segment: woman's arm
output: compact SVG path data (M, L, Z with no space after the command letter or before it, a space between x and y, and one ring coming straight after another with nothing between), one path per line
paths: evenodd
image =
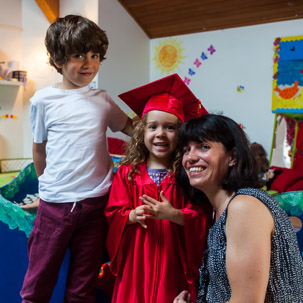
M253 303L264 303L268 282L270 269L271 240L274 230L274 223L272 215L270 211L262 202L255 198L250 196L239 195L233 199L228 208L226 227L227 246L226 251L226 267L232 294L229 303L236 303L240 302Z

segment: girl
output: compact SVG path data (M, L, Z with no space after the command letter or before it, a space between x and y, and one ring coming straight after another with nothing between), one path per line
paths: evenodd
M200 103L180 78L175 74L120 95L121 99L127 103L141 119L136 126L133 136L127 147L126 156L116 174L114 179L108 204L105 211L109 226L107 245L111 261L111 270L116 276L112 302L136 302L140 303L147 302L167 303L172 302L176 295L185 287L194 297L198 275L198 269L201 263L210 221L211 211L209 204L194 205L185 199L175 183L175 173L180 157L176 151L178 132L181 123L190 118L199 116L206 112Z

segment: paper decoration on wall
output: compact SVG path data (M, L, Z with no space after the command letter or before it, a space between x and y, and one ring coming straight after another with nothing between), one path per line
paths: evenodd
M216 50L213 45L210 45L207 49L207 51L202 51L200 57L195 59L193 63L194 67L192 67L188 68L188 76L185 76L184 81L187 85L189 85L191 81L191 77L195 76L197 72L197 68L198 70L202 64L203 66L203 61L207 60L209 55L213 55L216 51Z
M169 74L173 72L177 69L179 69L179 65L183 63L182 61L185 57L184 58L183 52L184 48L182 48L182 45L183 41L179 41L175 38L165 38L164 40L160 40L158 44L159 45L154 48L155 54L152 60L156 62L156 68L160 69L162 74L163 73Z
M274 56L273 61L274 65L273 76L272 109L273 113L282 113L291 117L303 114L303 95L302 91L303 83L303 35L299 36L277 38L274 42Z
M212 45L208 48L208 52L209 51L211 55L216 51L213 47Z
M17 116L10 114L12 115L5 114L7 115L1 115L1 118L4 119L13 119L17 120Z
M126 112L126 115L131 118L135 117L137 115L133 112L129 113L131 112Z
M245 89L244 86L240 85L238 85L237 88L237 92L242 93L244 90Z

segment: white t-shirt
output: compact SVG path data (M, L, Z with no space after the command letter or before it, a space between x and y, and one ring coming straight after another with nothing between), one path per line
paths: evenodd
M76 202L88 198L101 196L107 194L112 183L113 173L113 163L107 149L106 131L108 126L114 132L122 130L126 124L127 118L126 114L121 110L104 90L91 89L87 87L70 90L64 90L53 87L47 87L36 92L31 99L31 119L33 139L35 143L41 143L46 140L46 167L43 174L39 178L39 195L43 200L51 202Z

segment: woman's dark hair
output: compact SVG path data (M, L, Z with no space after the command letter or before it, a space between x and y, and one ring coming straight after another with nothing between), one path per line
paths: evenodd
M235 150L236 160L235 165L230 167L226 176L222 182L223 189L231 191L235 191L244 187L252 187L256 188L260 186L257 170L256 162L250 147L250 143L241 127L233 120L225 116L213 114L209 114L201 117L190 120L183 125L180 130L179 146L180 150L191 142L196 142L200 143L209 141L222 143L226 150L229 151ZM186 181L184 173L181 169L177 178L179 184L183 187ZM185 186L185 193L189 194L192 190ZM188 179L186 184L189 184Z
M100 54L100 62L105 59L105 55L108 47L108 40L105 32L97 25L92 21L84 17L75 15L68 15L62 18L57 18L48 28L45 39L45 43L49 56L49 63L56 68L59 73L62 73L61 68L59 68L54 64L56 63L60 65L64 64L72 54L79 54L77 53L85 54L90 51Z

